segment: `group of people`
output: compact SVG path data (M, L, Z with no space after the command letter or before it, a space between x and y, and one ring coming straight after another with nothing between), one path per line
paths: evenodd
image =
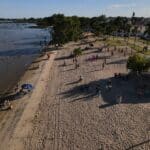
M89 61L94 61L98 59L99 59L99 55L94 55L90 57L86 60Z
M12 110L13 109L13 105L11 104L9 100L5 100L3 104L2 102L0 105L1 110Z

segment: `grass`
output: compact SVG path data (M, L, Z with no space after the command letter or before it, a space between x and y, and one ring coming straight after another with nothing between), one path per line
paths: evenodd
M107 45L108 44L110 46L125 46L126 45L125 42L117 39L113 39L115 40L108 38L110 39L108 39L105 41Z
M135 50L136 52L141 53L143 52L143 47L140 47L140 46L129 43L128 44L128 45L130 48Z
M125 38L117 37L118 38L115 37L114 39L111 37L109 38L104 42L110 46L128 46L132 49L134 49L137 53L141 53L145 55L150 55L150 51L148 50L147 52L143 52L143 47L145 46L140 44L142 43L147 44L147 41L141 39L137 39L136 42L137 43L139 43L135 45L134 43L134 39L131 37L128 41L128 45L127 42L123 39ZM148 44L150 44L150 41L148 41Z

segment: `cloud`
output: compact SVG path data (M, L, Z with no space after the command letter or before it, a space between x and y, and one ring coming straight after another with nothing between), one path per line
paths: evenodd
M134 3L130 4L113 4L107 7L109 8L106 9L110 9L123 8L127 8L136 7L136 4Z

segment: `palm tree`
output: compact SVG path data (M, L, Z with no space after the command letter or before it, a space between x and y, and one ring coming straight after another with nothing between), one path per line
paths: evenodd
M80 48L75 48L73 52L74 56L77 57L81 55L82 55L82 49Z

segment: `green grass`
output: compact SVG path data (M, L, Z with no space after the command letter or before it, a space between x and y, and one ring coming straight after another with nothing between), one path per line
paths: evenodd
M108 44L110 46L125 46L125 42L117 39L112 40L114 39L108 39L105 41L107 45Z
M140 42L138 43L140 44L136 44L135 46L134 41L133 37L132 39L131 37L128 42L128 45L126 41L124 41L124 38L116 37L118 38L115 37L114 39L111 37L109 38L104 42L110 46L128 46L132 49L134 49L137 53L141 53L145 55L150 55L150 51L144 52L143 51L143 46L145 45L139 46L142 44L139 43L143 42L148 42L146 41L141 39L137 39L136 43Z
M141 53L143 52L143 47L140 47L140 46L129 43L128 44L128 45L130 48L135 50L136 52Z

